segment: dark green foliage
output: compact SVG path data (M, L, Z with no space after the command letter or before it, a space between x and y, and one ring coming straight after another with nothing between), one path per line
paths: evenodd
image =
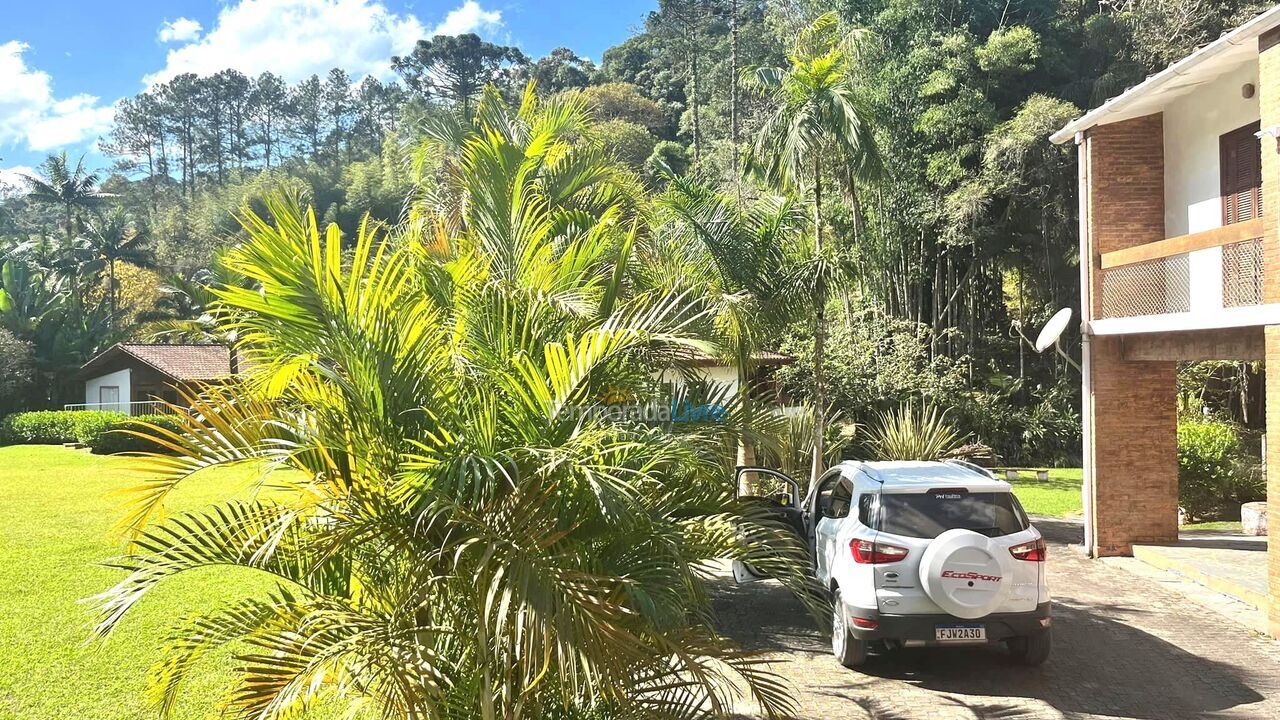
M459 107L464 115L469 114L472 101L479 96L485 85L498 82L506 68L525 64L529 61L518 48L497 45L481 40L475 33L466 33L455 36L438 35L431 39L419 40L411 54L391 59L393 66L410 90L425 98L446 101Z
M177 432L182 425L176 416L168 415L149 415L132 417L120 412L98 411L34 411L9 415L0 426L0 440L5 444L48 444L81 443L97 454L107 454L123 452L161 452L166 450L154 442L134 436L127 431L144 429L144 424L152 425Z
M571 49L562 47L555 49L546 56L523 68L526 78L535 82L539 92L552 93L575 88L583 88L589 85L598 71L593 62L577 55Z
M596 133L605 149L610 155L634 170L643 170L658 141L649 131L642 126L623 120L610 120L600 123L596 129Z
M1079 416L1073 403L1078 376L1066 374L1048 375L1041 381L1013 377L989 366L977 366L970 357L952 358L930 351L947 338L934 335L928 325L897 319L873 308L854 308L848 316L833 303L826 368L828 396L832 409L863 426L875 426L879 413L920 401L949 410L948 417L964 435L993 448L1009 464L1057 466L1079 464ZM812 374L812 340L807 327L796 325L781 348L799 361L779 370L776 376L791 398L811 398ZM970 372L982 380L971 383Z
M34 376L33 357L33 349L31 343L16 337L13 333L4 327L0 327L0 414L5 414L20 409L30 398Z
M151 440L132 434L133 432L146 430L154 434L153 430L146 429L147 424L175 432L179 432L182 424L177 417L172 415L145 415L141 416L111 418L106 422L81 424L79 441L88 446L94 454L110 454L128 452L165 452L168 450Z
M58 444L80 442L82 429L91 429L103 426L127 418L123 413L99 411L34 411L9 415L3 422L3 441L7 444Z
M678 143L670 141L663 141L656 144L646 163L646 168L651 174L659 176L669 174L679 176L684 174L688 169L692 161L686 148Z

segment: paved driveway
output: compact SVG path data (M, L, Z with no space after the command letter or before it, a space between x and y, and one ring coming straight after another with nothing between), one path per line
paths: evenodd
M1150 581L1113 566L1080 557L1066 542L1080 542L1078 524L1037 522L1050 542L1049 579L1054 598L1054 651L1043 668L1024 668L1011 663L998 649L905 649L886 656L873 656L861 673L843 669L830 655L827 640L794 600L775 583L721 586L716 602L724 630L746 646L772 653L779 659L775 668L795 684L803 718L837 718L844 720L917 718L928 719L1135 718L1145 720L1175 720L1183 718L1280 718L1280 646Z

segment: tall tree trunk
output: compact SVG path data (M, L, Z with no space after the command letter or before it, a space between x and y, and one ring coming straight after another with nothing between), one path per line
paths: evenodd
M108 264L109 286L108 290L110 313L108 320L108 327L114 331L116 324L116 315L118 304L115 265L115 258L108 258Z
M269 115L264 124L264 143L265 165L266 169L270 170L271 166L272 148L273 143L272 132L272 125L271 118Z
M826 292L825 281L821 279L815 284L814 341L814 449L811 470L811 482L816 483L824 470L826 421L825 416L826 403L825 382L825 335L826 327L825 318ZM823 250L821 157L814 158L814 204L815 254L820 256Z
M730 106L732 157L732 166L738 202L741 202L741 181L739 163L739 148L740 140L738 107L739 97L738 43L739 39L738 11L738 0L730 0L730 33L731 37L730 58Z
M700 70L698 54L696 47L697 34L691 31L691 40L690 45L692 49L691 56L691 77L692 91L687 98L691 104L693 125L693 143L695 164L701 160L701 137L699 92Z

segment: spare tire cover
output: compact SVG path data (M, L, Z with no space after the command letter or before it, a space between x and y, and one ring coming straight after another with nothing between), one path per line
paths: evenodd
M941 533L926 549L920 562L920 580L927 595L947 613L965 619L976 619L986 616L998 608L1008 594L1012 580L1013 560L1007 550L998 546L987 537L969 530L954 529Z

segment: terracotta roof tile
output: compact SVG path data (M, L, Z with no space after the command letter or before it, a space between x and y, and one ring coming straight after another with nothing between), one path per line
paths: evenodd
M111 353L121 352L131 356L176 380L183 381L206 381L226 379L232 375L229 351L226 346L215 344L175 344L119 343L84 365L86 369Z
M713 366L727 366L731 364L724 360L700 351L688 350L676 353L678 358L694 366L704 367ZM768 366L773 365L785 365L793 363L796 359L791 356L769 350L760 350L752 353L752 361L758 365Z

